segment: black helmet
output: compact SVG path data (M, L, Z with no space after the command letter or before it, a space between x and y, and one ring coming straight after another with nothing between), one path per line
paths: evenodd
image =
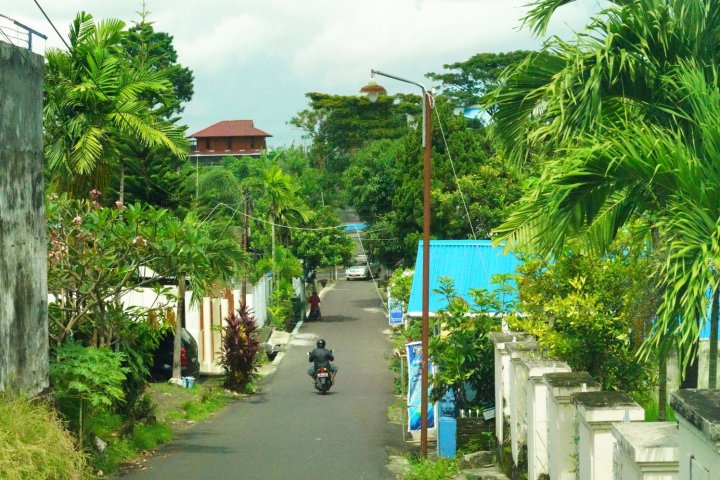
M326 343L324 339L319 339L316 344L317 346L317 348L325 348L326 344Z

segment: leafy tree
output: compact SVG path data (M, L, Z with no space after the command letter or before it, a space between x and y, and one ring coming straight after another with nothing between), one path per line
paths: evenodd
M483 96L497 87L502 74L506 69L519 63L529 55L529 51L514 51L512 52L490 53L479 53L464 61L442 65L446 72L436 73L427 73L427 77L435 82L439 82L441 86L441 94L449 98L450 102L456 106L470 106L478 104Z
M310 109L301 112L289 122L304 131L307 138L312 140L311 157L314 165L323 170L339 173L343 172L348 164L347 155L367 142L372 140L388 138L398 138L405 134L407 127L406 114L419 114L421 103L411 96L382 96L374 104L364 97L354 96L340 96L317 93L309 93L305 95L310 99Z
M183 221L173 218L167 223L162 239L149 245L155 255L153 261L148 264L153 270L166 277L177 279L177 318L175 324L175 337L173 361L173 379L179 382L181 375L180 354L182 329L185 324L185 294L187 289L192 292L192 301L198 302L204 294L232 283L248 272L247 258L233 232L229 231L226 225L210 222L200 222L193 214L189 214Z
M151 309L126 310L118 300L137 287L156 287L158 277L138 275L142 268L155 260L155 252L148 248L148 242L154 243L162 237L168 218L167 213L138 205L124 206L118 203L114 209L100 205L100 192L93 191L89 200L71 200L66 197L51 196L46 203L48 222L48 291L55 298L49 303L50 345L54 348L62 344L70 336L91 346L116 345L120 338L127 333L128 325L133 322L144 322L151 312L162 316L165 305L159 304ZM168 293L158 287L158 293Z
M311 273L319 268L345 264L351 259L354 249L354 244L352 240L339 226L339 220L336 214L328 207L317 209L310 213L303 229L293 231L290 249L295 256L302 261L304 276L307 280Z
M353 206L361 218L371 221L375 220L381 214L392 210L392 201L398 182L397 164L404 151L403 143L399 140L379 140L368 144L354 153L351 158L351 164L345 171L343 177L348 203Z
M162 146L178 156L186 155L188 146L181 129L158 116L146 100L149 95L160 95L171 86L162 73L140 68L133 64L124 52L122 46L125 24L115 18L95 23L91 15L81 12L70 27L70 50L66 52L52 49L47 52L44 121L47 169L52 189L80 194L93 188L106 186L120 169L123 145L133 142L149 147Z

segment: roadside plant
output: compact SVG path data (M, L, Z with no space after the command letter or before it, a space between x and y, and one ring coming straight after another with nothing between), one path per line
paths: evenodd
M243 391L246 386L251 383L254 378L257 367L256 360L259 349L259 342L256 335L257 326L249 308L245 304L241 304L237 311L225 319L225 324L221 331L222 339L219 364L225 372L225 388L234 391Z
M60 410L76 427L81 450L86 427L86 417L88 413L100 409L113 409L124 402L125 396L121 386L129 369L122 366L125 355L106 348L85 347L75 342L68 342L57 350L55 357L50 365L50 373L51 383L55 391Z
M639 359L637 353L650 328L657 303L657 291L648 272L652 270L652 259L630 243L617 242L608 254L601 256L582 252L577 244L555 257L552 262L536 257L525 257L518 276L521 310L526 314L509 320L510 328L526 331L536 336L547 354L567 362L574 371L587 371L607 390L625 390L641 402L649 395L653 369L650 363Z
M88 478L88 473L86 458L83 452L77 450L72 434L66 430L56 411L49 404L40 401L9 397L0 393L0 479L5 480L17 479L38 480L54 479L81 480Z
M447 306L439 311L433 321L435 328L439 329L439 335L434 335L430 340L429 351L431 360L438 368L438 373L433 376L433 397L437 402L449 390L453 390L458 408L466 408L471 405L483 405L492 401L494 393L494 358L492 342L489 337L489 332L500 330L500 306L497 293L482 289L470 290L472 304L457 292L451 279L445 277L440 279L440 287L435 291L447 298Z

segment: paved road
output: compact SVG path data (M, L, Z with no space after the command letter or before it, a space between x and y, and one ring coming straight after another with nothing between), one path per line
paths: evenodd
M390 346L384 331L388 324L372 282L340 280L322 299L323 321L304 324L289 346L278 370L258 395L232 405L209 421L197 425L182 434L158 456L147 463L148 469L134 472L123 478L135 480L146 479L241 479L245 480L300 479L389 479L394 477L387 469L387 446L399 444L400 426L387 423L387 408L393 400L391 375L387 369ZM327 397L316 394L306 373L308 366L306 354L319 336L325 338L329 347L334 349L339 370L337 384Z

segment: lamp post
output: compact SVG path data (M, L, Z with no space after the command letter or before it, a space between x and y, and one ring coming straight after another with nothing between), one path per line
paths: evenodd
M431 160L431 114L433 106L432 93L419 83L379 71L371 70L371 76L378 75L421 87L423 99L423 137L422 141L424 150L423 224L423 258L422 281L422 299L421 336L422 352L421 375L421 454L423 458L427 456L428 401L429 317L429 269L430 257L429 253L430 241L430 206ZM371 102L377 101L378 96L386 93L385 89L373 81L359 91L367 94Z

